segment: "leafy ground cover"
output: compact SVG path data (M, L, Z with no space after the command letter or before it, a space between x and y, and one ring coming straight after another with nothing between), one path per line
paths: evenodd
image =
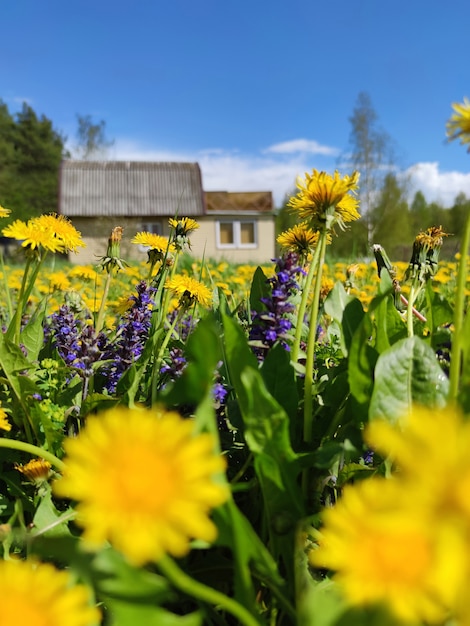
M358 173L343 177L315 171L302 180L291 204L300 221L278 238L284 252L271 264L258 268L192 261L186 254L196 222L187 218L170 220L170 238L136 232L132 242L148 247L148 263L130 266L119 256L123 230L116 226L96 267L50 266L50 259L84 245L72 224L61 216L45 215L4 227L3 235L20 242L25 256L22 267L2 266L3 301L0 355L0 539L2 546L0 623L35 623L56 626L212 625L351 626L401 624L455 626L469 624L470 518L469 504L470 318L467 313L470 218L462 237L459 256L452 264L438 261L445 233L435 224L417 234L408 264L397 267L377 242L372 263L328 263L330 237L359 217Z

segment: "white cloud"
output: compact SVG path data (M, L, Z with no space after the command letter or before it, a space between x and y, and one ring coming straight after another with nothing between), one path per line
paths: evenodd
M317 141L305 139L295 139L288 141L274 144L263 151L266 153L285 154L300 153L304 153L328 156L337 156L340 151L336 148L319 144Z
M238 152L221 149L202 150L193 153L177 152L143 147L133 142L117 140L109 154L109 158L121 160L150 161L175 161L198 162L201 168L204 190L209 191L272 191L274 199L275 206L281 206L287 193L291 193L295 188L297 177L312 169L315 165L307 162L303 155L293 155L289 158L280 160L274 156L252 155L243 155Z
M428 202L437 202L446 208L452 206L457 195L462 191L470 199L470 173L464 173L456 171L450 171L446 172L440 171L438 162L422 162L414 165L405 171L405 175L410 179L411 199L416 191L421 191Z
M117 140L109 152L108 158L134 161L171 161L198 162L201 168L204 189L208 191L272 191L276 208L281 206L286 195L294 192L297 177L311 171L313 167L325 169L324 163L315 163L315 158L305 153L276 153L272 148L255 155L243 154L236 150L229 150L217 148L191 152L175 151L145 147L129 140ZM408 168L403 174L409 182L410 202L417 190L422 191L428 202L437 201L445 207L451 207L459 192L464 192L470 199L470 173L463 173L455 171L447 172L440 171L438 162L423 162ZM334 164L329 170L335 170Z

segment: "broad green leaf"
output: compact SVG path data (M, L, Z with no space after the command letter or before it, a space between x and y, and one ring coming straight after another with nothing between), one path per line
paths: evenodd
M258 362L248 345L246 337L243 331L237 322L229 316L223 315L222 317L224 333L224 344L226 365L229 372L231 384L235 387L240 405L246 405L246 395L244 387L241 381L241 374L247 367L258 370Z
M233 500L229 500L226 504L214 510L213 517L220 533L215 544L225 546L231 550L233 555L234 567L235 598L246 606L254 606L255 602L254 591L251 575L252 568L257 575L270 588L278 589L282 593L285 584L279 573L277 565L271 553L261 540L247 519L238 508Z
M343 352L346 356L350 348L351 342L355 331L361 322L364 315L363 307L358 299L348 294L341 283L337 282L326 298L325 305L325 312L335 320L341 329L340 338L340 344Z
M22 405L23 399L22 388L20 378L25 378L23 372L31 368L31 364L17 345L7 339L4 335L0 333L0 366L3 371L3 374L7 380L12 390Z
M271 291L268 280L261 267L258 266L254 273L252 281L249 301L251 311L261 311L265 309L265 307L261 301L261 298L270 297Z
M379 417L394 421L402 415L407 413L414 403L432 407L441 407L446 405L449 384L447 378L438 363L434 351L425 341L418 337L414 336L399 341L379 356L375 369L375 379L369 412L371 419Z
M110 626L178 626L202 626L203 622L203 618L202 614L198 612L194 612L187 615L177 615L161 607L156 606L144 605L112 599L105 601L105 606L110 610L112 615L111 619Z
M174 405L189 404L198 405L203 399L212 385L217 364L221 357L217 324L211 316L199 322L195 330L189 337L185 353L188 363L181 377L169 388L168 392L163 392L162 397L165 403Z
M295 373L290 360L290 353L285 350L282 346L278 344L269 350L263 363L260 371L267 388L270 393L285 410L291 420L296 419L298 408L298 394Z
M378 356L376 351L370 344L370 339L372 332L372 322L367 314L355 332L352 339L350 348L348 364L348 376L351 393L358 404L367 407L372 395L374 380L374 370Z
M139 602L143 604L152 604L175 599L176 595L165 578L144 568L135 568L119 553L109 548L104 548L94 556L91 563L92 571L92 576L96 579L99 592L109 598Z
M50 487L49 485L46 491L44 487L39 500L39 505L35 513L33 521L33 536L44 535L48 537L66 536L70 536L70 531L68 527L68 522L70 518L71 509L64 513L59 512L56 508L52 500Z
M336 584L328 579L317 582L313 580L306 563L302 566L299 563L299 569L302 568L298 573L299 585L297 604L298 610L298 626L336 626L341 615L345 613L347 607L343 598Z
M27 357L30 362L36 361L44 343L43 321L42 316L37 316L31 321L21 330L20 341L25 347L27 351Z

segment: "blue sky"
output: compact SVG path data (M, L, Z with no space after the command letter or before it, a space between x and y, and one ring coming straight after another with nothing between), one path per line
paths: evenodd
M470 2L466 0L394 0L321 0L139 0L135 2L119 0L2 0L0 10L0 96L13 113L26 100L36 112L51 119L55 128L66 135L73 149L77 125L76 114L90 114L95 121L105 120L108 137L115 141L107 156L115 159L199 161L205 190L272 190L277 204L294 189L296 176L314 168L332 171L338 166L338 156L349 150L350 118L359 93L366 90L378 115L380 125L394 140L399 168L411 176L411 190L421 188L429 202L436 199L449 207L460 190L470 196L470 154L456 142L445 143L445 124L452 112L451 104L470 96Z

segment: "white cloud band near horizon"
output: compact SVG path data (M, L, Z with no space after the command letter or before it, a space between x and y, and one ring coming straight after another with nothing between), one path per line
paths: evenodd
M272 191L276 208L282 206L286 196L295 192L297 178L314 169L333 171L337 166L333 157L339 154L339 150L333 147L323 146L313 140L297 139L272 145L259 153L247 155L235 150L231 151L218 148L202 150L192 153L155 149L127 140L116 140L109 154L109 158L118 160L141 161L173 161L198 162L201 168L204 190L209 191ZM410 203L416 191L422 191L428 203L436 202L447 208L452 206L457 195L462 192L470 199L470 174L456 171L441 171L438 162L421 162L408 168L402 173L408 182L409 198Z

